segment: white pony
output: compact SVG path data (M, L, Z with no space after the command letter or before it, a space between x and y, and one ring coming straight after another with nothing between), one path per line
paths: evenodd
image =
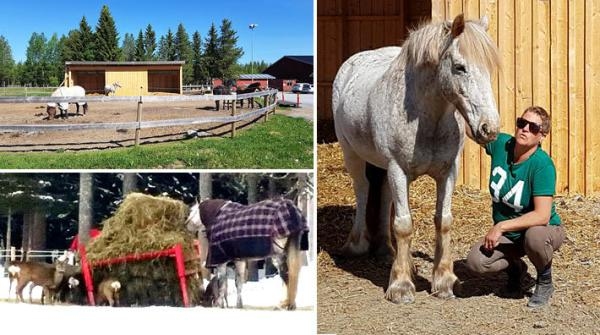
M114 82L114 83L109 85L105 85L104 90L106 96L108 96L111 92L114 95L117 89L122 87L120 83L118 82Z
M85 97L85 89L80 86L76 86L64 87L60 86L51 95L51 97L73 97L71 98ZM56 108L60 109L60 115L68 118L68 106L69 102L63 102L59 103L47 103L47 112L50 119L54 118L56 114ZM81 100L84 99L74 99L76 104L77 108L76 114L79 115L79 108L80 104L83 105L83 114L85 115L88 109L87 102Z
M462 13L451 22L429 23L412 32L402 47L389 47L358 53L348 59L340 68L333 84L333 109L336 134L344 155L345 165L352 178L356 199L355 221L343 249L346 255L359 255L371 251L387 255L392 251L389 224L392 203L395 210L392 225L396 240L396 252L385 297L394 303L414 301L415 286L411 280L414 270L410 253L411 237L413 226L409 205L409 184L419 176L426 174L433 178L437 185L437 200L434 221L436 229L436 242L431 293L442 298L454 298L453 286L457 278L454 273L450 247L450 232L452 223L451 200L464 143L465 123L470 137L479 144L485 144L496 138L500 125L490 80L491 74L498 64L497 49L487 33L487 21L485 17L480 21L465 21ZM366 213L369 194L380 194L378 227L366 227ZM368 193L371 185L366 173L369 168L387 172L387 178L381 178L381 189Z

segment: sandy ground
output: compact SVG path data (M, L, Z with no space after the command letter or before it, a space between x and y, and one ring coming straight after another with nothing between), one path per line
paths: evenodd
M455 273L461 284L455 292L459 298L445 301L431 295L431 277L435 244L433 217L435 205L435 186L431 179L419 179L411 185L410 207L415 229L411 249L417 272L415 282L417 290L415 304L397 305L383 299L387 287L391 263L373 257L349 258L341 256L339 252L351 228L355 207L355 202L350 179L343 166L342 154L338 144L318 145L318 329L319 333L356 334L540 334L600 334L600 197L564 196L556 197L557 210L566 227L567 240L555 255L553 269L555 288L551 306L538 310L526 308L527 296L510 298L502 294L501 288L506 284L506 275L502 273L484 276L470 274L463 263L472 244L484 235L491 225L490 193L458 186L453 197L452 251ZM530 274L535 275L533 267L527 259Z
M100 149L117 147L130 146L134 144L135 130L79 130L77 131L58 131L19 133L0 133L0 151L36 151L59 150ZM44 104L34 103L6 104L0 104L0 124L9 125L37 124L41 125L52 124L66 124L131 122L136 121L137 109L137 102L96 102L90 104L87 115L75 115L76 105L69 106L69 119L56 118L48 121ZM142 120L147 121L202 117L229 116L231 112L222 110L217 112L214 107L214 103L199 101L198 102L156 103L147 102L143 104ZM142 144L174 141L186 138L188 131L197 131L201 137L222 136L228 136L232 126L219 124L201 124L203 125L143 129L140 136ZM279 108L277 114L288 115L313 120L313 106L283 110ZM240 127L251 126L256 119L251 119L238 123ZM238 109L238 114L250 111L245 103L244 109Z

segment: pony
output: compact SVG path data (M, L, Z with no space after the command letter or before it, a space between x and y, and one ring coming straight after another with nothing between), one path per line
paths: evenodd
M237 94L252 93L261 91L260 82L254 82L242 88L238 88L236 92ZM248 104L250 108L254 108L254 98L248 98ZM240 104L240 108L243 108L244 102L243 98L239 100Z
M232 91L230 87L220 85L213 88L212 93L214 95L231 95ZM225 99L223 104L225 109L227 109L231 105L231 101ZM220 100L215 100L215 103L216 111L220 111Z
M356 212L352 228L341 251L345 256L355 256L370 252L386 258L395 253L384 298L395 303L414 303L415 286L411 280L415 270L411 258L410 249L413 227L409 204L409 184L419 176L428 174L436 181L437 197L434 221L436 232L436 244L431 288L432 294L440 298L454 298L453 287L457 279L453 271L450 233L452 224L451 201L462 153L465 133L477 143L483 145L495 139L499 130L499 115L495 104L490 77L499 64L497 50L487 33L487 17L474 21L466 21L461 13L452 21L425 24L412 31L402 47L388 47L357 53L343 63L334 79L332 102L335 130L344 158L345 166L351 177L356 198ZM367 226L366 220L367 202L371 205L374 199L369 196L380 196L378 217ZM392 248L390 224L391 219L396 245ZM371 181L377 174L381 175L379 185Z
M62 86L57 88L51 95L51 97L85 97L85 89L81 86L74 86L66 87ZM48 115L48 119L54 118L56 114L56 108L58 108L60 112L60 116L63 117L68 118L68 102L63 102L59 103L48 103L46 111ZM79 115L79 110L80 104L83 105L83 114L85 115L88 110L88 106L87 102L83 101L75 101L77 108L76 114Z
M105 95L107 96L111 93L113 93L113 96L116 92L117 88L122 88L121 84L118 82L114 82L114 83L109 85L105 85L104 90Z
M236 308L243 308L242 295L242 286L245 278L246 260L256 260L272 257L284 284L284 298L278 307L288 310L294 310L301 264L301 252L308 249L308 228L305 218L290 199L267 199L252 205L245 205L222 199L212 199L196 202L191 206L189 215L186 221L186 226L189 231L202 233L207 237L208 247L201 247L208 250L206 266L210 268L216 267L216 280L218 288L209 288L209 293L218 291L218 296L210 298L221 303L226 300L226 291L223 287L226 277L227 264L233 261L235 265L235 282L237 294Z

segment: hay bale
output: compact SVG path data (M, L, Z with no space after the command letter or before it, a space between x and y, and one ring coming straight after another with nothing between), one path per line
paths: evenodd
M193 235L186 230L184 223L190 210L183 202L166 197L156 197L138 193L131 193L124 200L114 215L103 222L103 232L95 239L91 241L87 249L87 258L91 262L152 251L167 249L179 244L183 245L186 273L197 273L199 266L196 253L193 247ZM103 267L93 268L94 283L98 283L107 276L113 276L123 283L122 294L122 305L136 305L140 306L157 305L183 306L178 279L173 258L160 257L152 260L131 262ZM196 304L196 298L202 290L202 283L193 275L187 277L188 295L192 304Z

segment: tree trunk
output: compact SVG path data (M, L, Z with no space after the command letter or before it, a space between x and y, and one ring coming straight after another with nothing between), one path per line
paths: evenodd
M201 173L200 172L198 182L199 180L199 197L200 197L199 201L201 201L212 198L213 189L212 188L212 174L210 173Z
M136 173L124 173L123 176L123 182L122 193L124 197L128 194L132 192L134 192L138 190L138 177Z
M35 208L33 213L32 218L30 229L31 237L30 249L35 250L42 250L46 249L46 244L47 224L45 215L39 208Z
M87 246L89 239L89 233L92 221L92 211L93 195L92 191L93 185L93 174L89 173L80 173L79 214L78 237L80 246Z
M29 212L23 214L22 242L21 248L25 254L25 259L23 260L28 260L28 252L31 248L31 230L33 218L33 214Z
M6 250L10 250L12 246L11 236L12 232L12 226L11 228L12 220L12 208L9 207L8 210L7 224L6 233ZM8 257L5 260L5 268L8 268L9 263L10 259L10 256L6 256Z

